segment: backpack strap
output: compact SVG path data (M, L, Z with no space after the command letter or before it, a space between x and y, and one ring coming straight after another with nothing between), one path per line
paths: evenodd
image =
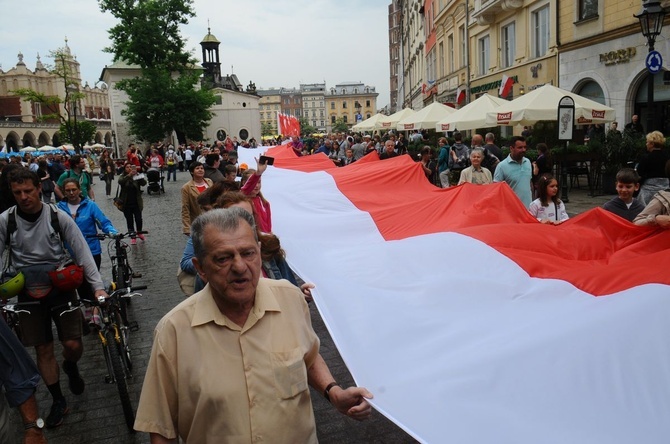
M63 236L62 238L62 233L59 220L58 217L58 208L53 203L49 203L51 204L48 204L51 210L51 225L54 230L58 235L62 242Z
M11 235L15 232L17 228L16 219L16 205L9 209L8 217L7 230L6 234L5 243L6 247L10 248L10 243Z

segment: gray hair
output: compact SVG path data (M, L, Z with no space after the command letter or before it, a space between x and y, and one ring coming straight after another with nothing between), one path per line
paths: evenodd
M484 151L482 148L478 147L471 149L470 155L474 154L475 153L479 153L483 160L484 156Z
M490 132L485 135L485 141L488 142L493 142L495 140L495 136L494 133Z
M246 222L251 228L257 243L258 237L256 226L252 215L247 211L242 208L236 207L232 207L227 209L215 209L202 214L196 218L191 227L191 234L194 250L195 257L201 262L205 259L207 252L205 246L205 238L204 233L208 225L212 225L222 232L229 232L238 229L240 225L240 221Z

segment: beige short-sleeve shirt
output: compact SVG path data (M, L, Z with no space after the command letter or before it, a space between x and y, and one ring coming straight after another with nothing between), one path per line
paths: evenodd
M169 439L179 436L187 443L239 443L284 442L307 443L317 442L315 425L307 379L307 370L318 356L319 340L312 328L308 307L300 291L288 282L260 278L255 303L244 326L240 328L219 311L208 286L181 303L167 314L156 326L152 351L142 390L135 425L135 430L160 434Z

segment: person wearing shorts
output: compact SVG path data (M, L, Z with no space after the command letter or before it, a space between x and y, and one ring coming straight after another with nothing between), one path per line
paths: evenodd
M70 392L77 395L84 391L85 383L79 373L77 363L83 352L82 337L82 319L80 309L60 315L67 307L67 302L77 302L76 293L72 291L61 293L53 287L47 271L54 269L68 258L63 242L68 244L73 260L84 269L85 278L95 291L94 297L107 297L103 283L90 250L80 230L70 215L50 205L43 204L40 198L41 182L36 173L22 167L9 174L10 191L18 204L0 214L0 258L9 249L8 265L15 270L23 272L26 283L19 296L19 301L38 300L40 305L30 309L31 314L20 314L20 330L24 346L34 346L40 374L53 398L53 403L46 421L47 427L56 427L62 424L64 415L68 412L66 400L62 393L59 380L59 366L55 354L51 325L52 320L56 326L59 339L63 347L63 370L68 375ZM0 270L6 269L1 263Z

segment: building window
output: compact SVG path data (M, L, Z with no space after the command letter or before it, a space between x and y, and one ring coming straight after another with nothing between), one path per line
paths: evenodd
M321 117L323 118L325 114L323 109L321 109L320 112L320 117Z
M460 67L465 67L467 62L466 61L466 46L467 44L465 36L465 29L463 25L459 27L459 36L461 48L460 60L461 64Z
M371 104L370 100L366 100L366 105L364 106L369 107L371 106Z
M439 42L439 70L438 74L440 77L445 75L445 67L444 62L445 64L444 51L444 47L443 42Z
M549 44L549 4L532 13L532 39L533 57L535 58L544 56L547 53Z
M343 121L344 123L348 123L348 119L347 115L344 115L343 117Z
M331 123L334 124L335 124L336 120L336 116L334 115L332 115L331 118Z
M448 63L447 70L445 73L455 71L454 44L454 38L453 34L448 36L447 41L447 49L448 53L447 55L448 59Z
M602 104L606 106L604 93L602 89L599 84L591 80L582 85L582 86L578 92L579 95Z
M479 75L486 75L489 69L490 55L490 39L488 35L478 40L479 56Z
M342 108L345 109L347 108L347 102L343 102L342 104Z
M513 22L506 26L501 29L502 61L502 67L506 68L513 66L515 57L515 23Z
M426 59L426 80L431 82L436 80L436 76L435 72L436 68L435 64L436 60L435 47L429 53Z
M330 106L331 110L334 110L335 108L335 102L330 102Z
M579 0L579 20L584 20L596 17L598 16L598 0Z
M366 114L366 119L369 119L371 116L371 114L369 113Z

